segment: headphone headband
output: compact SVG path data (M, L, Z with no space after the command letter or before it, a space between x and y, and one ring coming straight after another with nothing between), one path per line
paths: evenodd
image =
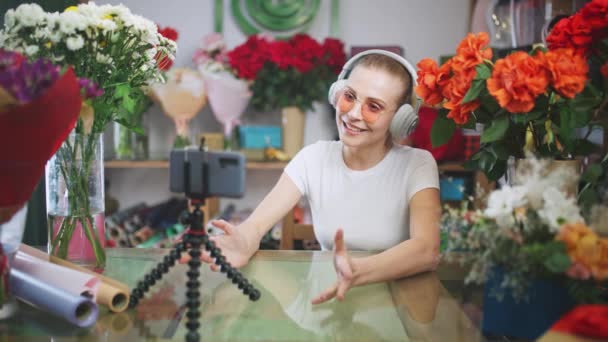
M365 56L373 54L378 54L383 55L389 57L398 62L406 69L410 76L412 83L411 105L416 108L416 113L418 109L418 105L420 102L415 91L415 87L417 86L417 74L416 70L406 59L399 55L395 53L386 50L380 49L369 49L371 50L366 50L359 53L350 58L344 65L341 72L338 76L338 80L346 79L350 73L358 60Z

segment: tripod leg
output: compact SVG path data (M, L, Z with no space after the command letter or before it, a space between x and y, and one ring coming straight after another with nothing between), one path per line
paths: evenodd
M210 254L211 258L215 258L215 264L219 266L222 273L226 273L227 278L231 279L233 284L237 285L244 295L248 296L251 301L256 301L260 298L260 294L259 290L255 289L242 274L227 261L225 257L221 254L221 250L217 247L213 241L209 240L208 235L203 235L202 237L205 248Z
M144 276L143 280L138 282L137 286L131 292L129 304L129 308L134 308L139 302L150 288L168 272L170 268L174 266L177 260L181 257L181 253L186 250L186 245L184 242L180 242L171 250L169 254L164 257L163 261L158 264L154 269Z
M186 238L188 243L191 247L189 254L192 260L188 261L189 269L187 273L188 280L186 284L187 288L186 295L186 302L187 310L186 315L187 319L186 326L188 330L186 337L186 341L191 342L200 341L200 336L197 329L200 327L199 319L200 315L199 307L200 309L200 283L198 279L200 275L199 269L201 265L200 257L201 255L201 249L200 251L201 242L198 236L188 234Z

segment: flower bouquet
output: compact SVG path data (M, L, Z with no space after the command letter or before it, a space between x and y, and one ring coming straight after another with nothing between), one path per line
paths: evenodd
M49 218L49 253L86 265L103 267L105 263L104 239L103 158L101 136L107 124L114 121L136 130L133 119L136 102L131 96L133 89L138 89L163 79L157 62L166 56L172 59L175 51L175 43L159 34L155 24L130 12L127 7L107 5L99 6L92 2L70 7L62 13L47 13L37 4L25 4L8 11L5 16L4 27L0 32L0 46L20 52L30 59L45 58L58 65L72 68L76 76L90 80L103 90L102 95L84 101L75 128L46 166L47 190L47 210Z
M24 227L26 211L25 205L44 171L44 166L47 161L58 149L75 125L80 111L82 100L101 95L96 85L84 79L78 80L71 68L62 69L42 58L29 63L20 53L0 49L0 154L3 158L0 162L0 236L0 316L2 316L2 305L7 298L8 270L11 260L21 241Z
M598 149L589 139L591 131L606 124L606 95L608 83L593 74L595 64L602 65L602 70L608 70L606 63L608 45L604 39L608 34L608 21L605 15L608 4L601 0L594 0L587 4L575 16L559 21L547 36L548 48L537 46L530 52L518 51L492 62L493 52L488 46L490 40L486 33L470 34L457 46L456 55L441 65L428 58L419 61L417 93L427 105L442 107L430 133L434 145L438 146L448 141L457 127L475 128L476 124L483 124L480 148L467 163L469 167L481 169L491 180L499 179L506 171L509 157L524 158L527 152L553 159L571 159L588 154ZM578 128L587 128L587 134L583 136L576 133Z
M151 86L151 95L152 99L160 104L164 113L174 121L176 129L176 136L173 146L175 148L181 148L191 145L189 127L189 123L207 103L205 87L203 80L199 73L195 70L184 68L173 68L166 73L167 79L165 83L156 83Z
M445 257L471 266L465 282L483 283L497 266L504 270L505 279L494 294L499 297L509 294L518 299L525 299L529 284L536 279L548 279L560 283L569 290L571 295L580 302L596 302L606 295L608 281L608 223L600 221L585 222L575 196L568 189L569 179L576 178L576 174L567 167L548 168L549 160L530 158L516 170L514 186L507 185L490 193L485 210L452 209L445 211L442 222L442 229L448 236Z
M252 80L243 77L239 77L229 64L229 53L226 49L226 45L221 34L213 33L204 37L201 48L197 49L193 57L193 61L198 67L199 72L203 76L207 90L207 96L215 118L223 124L224 132L224 149L231 149L232 145L232 132L238 121L249 103L252 94L249 89ZM236 46L235 50L240 48Z
M346 58L343 43L337 39L327 38L321 44L306 34L296 34L288 40L273 40L261 35L250 36L247 42L228 53L229 63L239 77L256 81L252 85L252 105L258 110L268 111L293 106L297 107L302 110L312 109L313 102L324 97L329 87L341 70Z
M569 186L569 179L576 178L576 174L572 169L561 166L551 169L549 160L530 157L516 169L513 186L506 185L490 193L484 210L470 211L465 205L460 209L450 209L444 213L441 227L443 235L447 236L444 259L464 265L468 271L464 283L485 284L483 331L535 339L563 314L577 303L601 303L606 301L608 290L608 226L606 220L586 221Z

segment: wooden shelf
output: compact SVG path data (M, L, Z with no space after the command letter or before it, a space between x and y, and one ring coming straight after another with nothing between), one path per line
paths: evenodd
M170 163L166 160L143 160L139 161L121 160L107 160L103 162L105 168L118 169L133 169L142 168L146 169L163 168L168 168ZM287 162L275 162L253 161L249 161L247 164L247 169L254 170L276 170L283 169L287 164ZM460 162L447 162L438 164L439 171L444 172L470 172L470 170L466 170Z
M443 162L445 163L440 163L438 164L438 168L440 172L473 172L473 171L465 169L463 165L463 162Z
M166 160L144 160L140 161L118 160L107 160L103 162L105 168L116 169L135 169L139 168L152 169L165 169L169 167L169 162ZM284 168L287 164L287 162L252 162L247 162L247 169L254 170L280 170Z

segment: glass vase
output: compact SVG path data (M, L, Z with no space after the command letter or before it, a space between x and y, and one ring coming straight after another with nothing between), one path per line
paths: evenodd
M15 313L17 306L16 299L10 292L10 288L8 285L8 279L12 262L21 242L23 236L27 215L27 205L14 214L11 219L4 223L0 224L0 320L6 319L10 317Z
M100 270L105 267L104 185L103 150L103 134L81 134L72 132L53 157L46 164L46 201L48 221L48 252L58 257L89 268Z
M148 139L146 127L142 126L144 130L144 134L139 134L128 128L118 123L114 123L114 157L118 160L145 160L149 159L148 148Z

